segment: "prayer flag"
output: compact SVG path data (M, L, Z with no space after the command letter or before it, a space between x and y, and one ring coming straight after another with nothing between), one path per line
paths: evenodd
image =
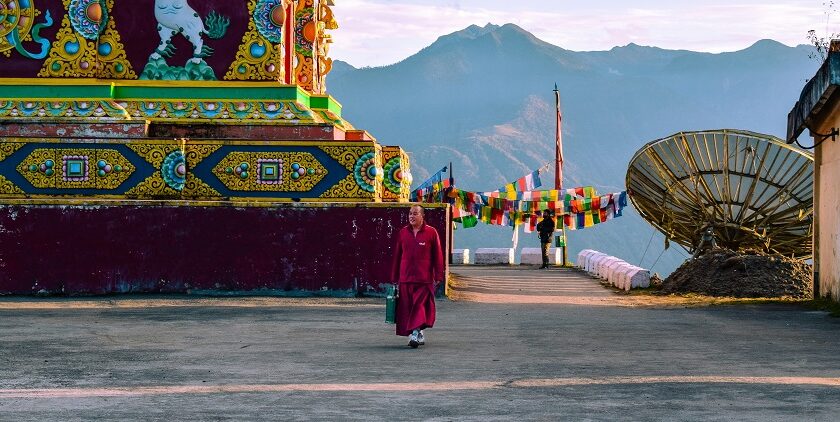
M464 228L470 228L474 227L478 224L478 220L476 216L474 215L466 215L462 217L461 216L462 223Z
M418 201L427 196L431 188L436 185L439 187L443 185L443 180L442 173L446 172L448 168L444 166L443 168L431 176L425 181L418 186L411 194L410 199L412 201ZM446 181L449 182L451 181L449 180ZM448 187L449 183L447 183Z
M502 192L531 191L541 186L541 180L539 176L541 169L538 169L520 178L513 182L507 184L498 190Z

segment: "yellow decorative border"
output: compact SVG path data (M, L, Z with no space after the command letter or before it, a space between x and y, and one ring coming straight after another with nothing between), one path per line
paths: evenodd
M125 192L125 196L129 198L144 198L149 197L153 198L162 197L167 197L178 198L182 194L176 190L171 188L165 183L159 170L154 172L154 174L127 191Z
M305 152L231 152L221 160L212 171L221 182L229 189L233 191L263 191L286 192L308 192L327 175L327 170L312 154ZM281 173L279 183L275 184L258 182L259 160L276 160L280 163L279 168ZM312 169L313 173L304 175L294 180L291 174L291 167L295 162L306 170ZM242 177L240 173L234 170L242 164L247 164L246 176Z
M319 148L335 160L346 169L352 173L357 160L363 155L374 150L373 144L362 146L345 146L347 145L338 146L324 145Z
M129 160L116 150L106 149L39 148L32 151L16 168L19 173L36 188L81 189L98 189L109 190L116 189L130 177L136 169ZM83 177L68 179L64 177L63 160L64 156L74 156L85 157L86 166ZM111 170L102 176L98 175L99 169L96 164L101 160L105 161ZM40 166L49 160L52 162L51 172L41 171Z
M185 161L187 162L188 168L194 168L202 161L223 146L220 144L195 144L185 143L184 148Z
M60 164L56 158L58 154L56 149L36 149L23 159L16 169L33 187L42 189L47 188L56 188L61 168ZM52 173L48 174L38 168L34 171L30 170L30 166L34 166L37 168L48 161L52 161L53 165L51 169Z
M0 194L7 195L22 195L26 193L23 190L13 183L2 176L0 176Z
M192 173L188 173L186 177L184 188L181 193L184 197L197 198L214 198L221 197L222 195L202 180L197 177Z
M115 102L108 100L88 100L68 101L64 100L6 101L0 100L0 118L8 118L16 120L25 120L30 121L36 119L40 121L51 119L60 120L92 120L96 121L111 120L123 120L130 119L128 112L121 106Z
M129 160L118 151L109 149L90 150L96 152L91 169L92 173L91 177L96 179L95 184L96 188L108 190L116 189L130 177L136 170ZM110 166L111 172L106 174L106 176L101 176L97 173L102 169L98 169L98 161L103 160ZM121 167L119 172L115 171L116 166Z
M117 101L119 105L126 110L129 116L139 119L161 120L169 122L186 122L190 123L205 122L223 123L236 122L279 124L296 125L326 123L320 116L307 108L294 101L224 100L220 101L208 100L159 100L151 99L144 101Z
M378 188L373 192L368 192L361 188L356 180L355 171L355 165L362 155L366 154L372 151L377 151L378 145L372 143L365 146L320 146L321 149L351 173L341 181L332 187L326 190L320 197L325 199L330 198L367 198L368 200L381 201L381 181L378 181Z
M144 143L142 144L126 143L125 145L132 150L158 170L160 169L166 156L172 152L179 149L179 145L173 143L149 144Z
M218 197L222 195L189 171L221 147L223 144L187 144L185 140L180 144L176 143L132 144L128 142L127 146L155 168L155 172L145 180L126 192L126 196L133 197L184 197L188 196L203 197ZM188 170L184 187L180 192L168 186L161 175L161 169L164 159L171 153L179 149L183 151Z
M25 145L24 143L12 143L2 142L0 145L0 161L3 161L7 158Z
M381 189L369 193L360 187L355 178L355 167L361 156L382 151L374 141L325 142L321 141L285 141L267 142L236 140L144 140L140 143L120 138L99 139L95 143L102 147L92 148L79 144L77 149L65 140L57 138L3 138L0 144L0 163L30 143L47 144L35 149L20 161L15 160L15 169L36 189L81 189L114 190L136 173L137 167L145 167L139 160L146 161L154 170L150 176L136 185L127 187L124 194L91 194L67 196L67 204L99 199L126 200L130 199L171 200L238 198L244 201L267 202L352 202L363 201L372 202L380 200ZM265 152L263 157L259 152L241 151L251 154L250 159L264 159L283 158L285 170L284 179L289 182L291 163L298 162L306 169L315 168L317 174L308 174L295 181L296 185L269 185L269 189L250 188L224 195L189 171L224 146L257 146L316 147L338 162L350 174L317 198L290 198L248 197L249 191L306 192L325 179L328 169L310 152ZM183 151L187 168L184 190L178 191L168 186L160 173L165 159L171 152ZM88 180L62 180L63 155L88 156ZM0 191L4 201L21 195L33 199L48 199L57 197L52 194L29 193L7 180ZM119 179L103 184L104 180L115 176L110 174L104 178L97 176L97 161L104 159L113 166L119 164L123 170ZM49 177L41 167L47 160L53 161ZM110 148L105 145L127 147L131 152ZM209 170L218 175L218 168ZM36 170L30 170L30 166L37 166Z

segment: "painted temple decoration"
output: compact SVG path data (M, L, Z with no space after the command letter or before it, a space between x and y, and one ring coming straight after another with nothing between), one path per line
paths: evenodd
M40 36L40 31L44 28L50 28L54 22L48 9L43 16L43 21L36 23L36 21L42 13L39 9L35 8L34 0L0 0L0 52L7 57L14 51L28 59L43 59L48 53L50 46L50 41ZM27 41L31 41L38 45L35 50L30 51L23 44Z
M125 3L114 0L0 0L0 77L29 78L91 78L124 80L271 81L297 86L310 94L321 95L326 94L326 77L332 66L328 48L332 41L328 31L339 28L331 8L334 0L134 0Z
M248 2L248 10L251 17L248 24L248 28L241 42L234 61L230 66L225 76L226 80L268 80L285 81L285 63L284 38L288 29L287 16L290 11L290 2L286 0L253 0Z
M204 42L205 37L211 39L221 39L227 31L230 21L227 17L218 14L212 9L204 19L195 10L191 8L187 0L154 0L154 15L157 22L156 28L160 39L158 46L151 54L147 63L139 79L212 80L217 79L213 69L205 62L204 58L211 56L215 50ZM192 55L183 66L169 66L165 59L172 57L176 49L173 39L177 37L182 37L190 44Z
M333 289L374 288L387 279L388 238L401 223L408 198L411 179L408 157L399 147L383 147L368 132L356 128L342 116L342 105L327 93L325 78L331 68L329 31L338 27L328 0L0 0L0 183L0 245L20 245L15 248L0 247L0 263L10 263L0 274L0 294L38 292L108 293L126 291L187 291L194 288L309 290ZM335 245L311 246L304 244L337 215L341 224L364 228L364 234L330 229ZM428 217L441 233L446 232L446 208L431 208ZM331 265L317 265L323 250L340 257ZM177 255L167 252L172 244L184 245ZM217 246L231 239L236 248ZM73 266L52 265L53 262L74 262ZM35 254L27 245L41 245Z
M296 58L295 81L306 90L320 93L325 92L325 76L331 70L332 60L327 57L329 45L332 41L329 35L325 33L325 29L334 29L338 27L328 3L324 1L310 0L302 0L297 3L295 15L295 52Z
M404 202L408 201L412 179L408 156L404 150L398 146L385 146L382 153L383 161L383 202Z
M328 0L135 0L127 4L113 0L0 0L3 34L0 59L0 85L6 95L0 101L0 122L14 122L35 131L66 133L71 126L91 142L75 141L70 146L59 137L14 137L10 128L0 129L3 152L0 168L0 196L31 198L70 195L78 197L204 199L254 198L262 200L327 201L406 201L408 186L398 180L405 170L394 163L393 148L386 153L370 135L355 128L341 117L341 106L325 92L325 77L332 65L327 53L331 38L326 32L338 27ZM93 124L111 124L99 138ZM396 153L407 167L407 157L397 148Z
M110 12L115 0L63 0L63 15L60 28L50 49L49 55L43 64L37 76L42 77L72 77L130 79L137 78L127 58L113 19Z

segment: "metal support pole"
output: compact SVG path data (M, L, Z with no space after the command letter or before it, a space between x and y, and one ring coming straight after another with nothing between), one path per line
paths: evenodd
M562 139L561 128L560 93L556 83L554 88L556 112L555 116L556 120L555 156L555 189L561 192L562 186ZM568 261L568 239L566 236L565 226L562 215L558 220L560 225L563 238L562 255L562 266L565 267ZM561 197L560 193L558 191L558 197ZM565 194L561 198L565 199Z

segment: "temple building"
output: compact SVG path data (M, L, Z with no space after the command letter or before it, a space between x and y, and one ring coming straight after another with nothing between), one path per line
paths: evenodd
M393 234L407 222L407 204L411 179L408 155L398 146L382 146L369 132L355 127L342 117L342 105L328 93L330 31L339 28L328 0L0 0L0 248L0 294L58 293L177 292L220 290L283 292L329 290L356 294L379 289L388 279ZM448 221L446 206L431 206L426 220L445 234Z

